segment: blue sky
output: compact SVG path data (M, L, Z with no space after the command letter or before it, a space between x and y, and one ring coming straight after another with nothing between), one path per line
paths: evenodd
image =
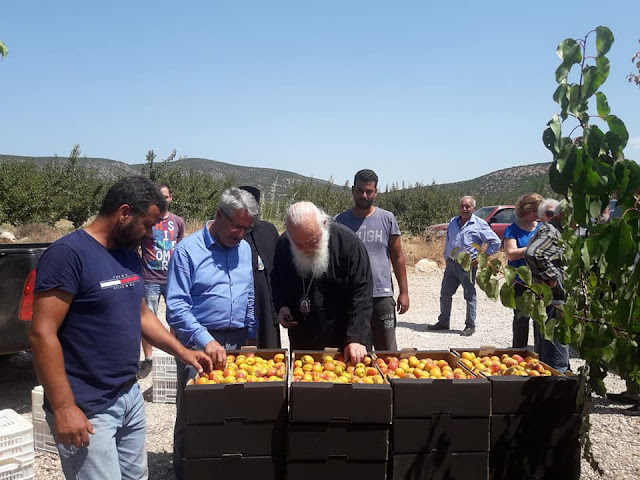
M540 141L545 124L557 110L551 96L556 86L553 74L559 62L554 49L565 37L582 37L597 25L607 25L614 33L610 75L603 88L612 109L626 124L632 138L626 153L629 158L640 159L640 89L627 83L633 53L640 49L639 1L526 2L329 0L319 1L118 1L105 2L4 0L0 9L0 38L11 52L0 64L0 153L34 156L65 155L78 143L84 155L141 164L150 148L162 159L175 148L180 156L202 157L239 165L284 169L344 184L359 168L372 168L380 175L381 188L394 182L448 183L472 178L503 168L552 160Z

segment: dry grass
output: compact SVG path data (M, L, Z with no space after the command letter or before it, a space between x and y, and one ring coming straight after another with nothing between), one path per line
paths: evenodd
M52 242L72 231L73 227L69 228L69 226L57 224L56 227L38 223L31 223L19 226L15 229L14 234L19 243L43 243Z
M437 263L439 266L444 267L444 260L443 256L444 248L444 237L436 238L431 238L425 242L424 236L414 236L402 235L402 244L405 257L405 263L409 266L414 266L420 259L427 259Z

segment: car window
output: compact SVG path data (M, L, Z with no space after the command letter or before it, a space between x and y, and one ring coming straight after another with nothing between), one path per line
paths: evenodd
M497 212L492 218L493 223L505 223L510 224L516 222L516 216L514 208L506 208Z
M487 216L493 211L495 207L482 207L474 212L475 215L480 218L484 219L488 221L488 220Z

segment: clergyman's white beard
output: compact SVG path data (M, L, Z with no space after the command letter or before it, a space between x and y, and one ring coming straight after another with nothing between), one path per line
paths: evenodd
M295 244L291 243L292 252L294 264L298 273L304 276L311 274L313 278L318 278L327 272L329 261L329 231L327 227L326 229L323 229L321 240L319 241L317 250L311 255L305 255L302 251L297 248Z

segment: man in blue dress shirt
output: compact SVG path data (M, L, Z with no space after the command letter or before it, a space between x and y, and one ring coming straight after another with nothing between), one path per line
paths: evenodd
M467 303L465 327L461 334L463 336L471 336L475 331L475 325L477 301L475 282L477 263L476 257L478 252L472 244L482 245L487 244L485 254L491 255L497 252L501 243L500 239L484 220L472 214L476 205L475 199L470 196L465 196L460 199L459 208L460 215L452 218L448 226L444 254L446 266L441 287L440 304L440 313L437 323L428 326L428 330L449 330L452 301L452 297L460 285L463 285L464 297ZM468 274L452 256L454 249L465 250L471 255L472 261L471 280Z
M231 188L223 192L214 219L206 223L203 229L190 235L177 245L169 265L166 301L168 323L178 338L185 346L204 351L212 360L215 368L224 368L226 361L226 350L240 348L249 339L255 338L256 323L254 311L254 290L251 248L244 238L258 221L259 209L254 197L248 192L237 188ZM182 397L187 380L196 372L180 362L176 362L178 367L176 401L177 415L174 433L174 470L177 480L182 478L182 461L184 445L184 416Z

